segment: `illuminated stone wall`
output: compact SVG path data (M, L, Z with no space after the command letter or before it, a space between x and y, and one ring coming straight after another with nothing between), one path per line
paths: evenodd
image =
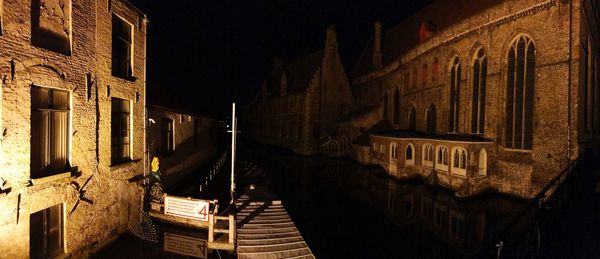
M40 0L36 1L2 1L2 34L0 38L0 77L2 81L1 122L2 140L0 144L0 177L11 187L10 192L0 194L0 231L4 237L0 245L0 253L7 258L25 258L29 256L30 224L30 214L61 203L63 210L63 236L64 254L78 258L87 256L89 252L98 249L127 230L128 224L139 215L142 194L141 188L134 183L128 183L128 178L144 173L144 159L145 37L146 29L142 14L129 4L121 1L112 1L110 9L107 1ZM72 169L62 174L30 181L30 161L32 145L31 141L31 93L32 85L69 91L70 95L70 144L68 161ZM110 65L111 51L111 14L114 12L129 18L134 25L134 59L136 80L123 80L111 76ZM111 96L130 100L132 104L131 124L132 162L111 166ZM95 203L80 202L76 209L70 213L79 195L73 186L82 184L91 177L84 189L86 197ZM40 12L31 12L31 6L40 7ZM41 32L43 37L36 41Z
M450 64L455 57L459 58L461 66L458 133L471 133L471 123L473 83L473 63L478 49L483 48L487 61L487 87L485 109L485 123L483 136L495 142L495 156L489 158L497 162L489 169L492 184L498 191L524 197L532 197L545 184L585 149L592 147L598 148L597 117L595 123L596 133L585 133L582 126L584 90L582 62L582 46L587 38L587 28L596 26L587 22L584 13L587 8L589 17L594 16L592 8L599 8L588 1L488 1L485 8L469 15L448 12L446 8L438 8L446 4L458 6L471 4L467 1L456 3L449 1L438 1L385 33L384 65L379 69L374 69L353 78L353 85L360 87L382 85L383 93L389 95L387 110L391 121L395 115L400 119L395 128L408 128L408 114L411 107L416 109L416 130L426 131L425 111L432 103L436 108L436 133L449 133L450 81ZM533 149L524 151L510 150L504 146L507 73L507 56L509 44L520 35L527 35L535 44L535 65L533 119ZM440 24L443 28L425 40L407 49L405 41L418 41L418 24L429 19L434 22L451 20L452 16L465 17L449 24ZM589 112L598 115L598 90L588 99L597 101L587 103ZM397 88L401 93L399 114L394 114L393 94ZM590 34L593 49L598 49L599 35ZM399 35L398 32L410 27L415 33ZM371 62L372 53L368 54L361 62ZM436 74L432 68L436 59L439 65ZM598 89L597 78L592 88ZM472 5L464 8L471 11ZM359 95L358 99L369 99ZM388 44L398 44L397 48ZM382 107L384 100L378 101ZM582 8L581 3L588 7Z

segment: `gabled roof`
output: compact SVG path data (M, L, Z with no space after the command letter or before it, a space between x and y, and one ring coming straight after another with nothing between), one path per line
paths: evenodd
M281 67L273 69L265 81L269 96L281 96L281 79L284 73L285 73L287 81L287 86L286 93L288 94L302 92L308 87L317 70L319 69L323 61L324 55L324 49L320 49L301 58L293 61Z

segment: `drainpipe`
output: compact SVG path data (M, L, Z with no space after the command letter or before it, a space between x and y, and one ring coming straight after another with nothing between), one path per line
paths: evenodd
M149 155L149 147L147 143L147 139L149 124L148 118L147 99L146 100L147 92L147 86L146 88L147 80L147 44L148 34L147 25L149 21L146 15L144 15L143 21L145 36L143 49L144 67L144 80L143 87L144 93L143 91L144 113L144 126L143 143L145 152L144 171L143 173L146 177L148 174L148 164L150 160Z
M568 165L571 159L572 133L571 123L572 117L571 113L572 107L572 98L571 94L572 80L572 74L571 70L572 64L572 28L573 24L572 13L572 6L573 2L569 0L569 38L568 36L569 42L569 51L568 56L569 62L568 85L568 125L567 130L568 128L567 147L567 163Z

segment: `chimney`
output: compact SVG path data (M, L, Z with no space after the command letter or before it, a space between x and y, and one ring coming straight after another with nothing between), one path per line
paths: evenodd
M375 65L379 69L382 65L381 43L381 22L377 20L374 24L373 46L373 57L372 55L373 61L373 65Z
M333 49L337 48L337 41L336 36L337 38L335 27L332 25L331 25L327 27L326 34L326 38L325 47L326 49L335 48Z

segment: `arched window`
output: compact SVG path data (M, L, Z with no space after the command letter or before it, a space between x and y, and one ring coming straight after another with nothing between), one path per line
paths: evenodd
M384 119L388 119L388 96L386 92L384 96L383 111L383 117Z
M452 155L453 153L452 160L452 173L455 174L459 175L466 176L466 170L468 161L467 160L467 150L461 147L454 147L453 150Z
M428 84L427 83L428 71L427 69L428 67L426 63L424 65L423 63L422 70L422 77L421 81L422 80L421 84L424 85Z
M413 145L409 143L406 148L405 153L405 165L414 165L414 147Z
M393 115L393 123L395 124L399 124L400 110L400 96L399 89L395 87L394 94Z
M449 125L448 132L457 132L458 130L459 107L460 81L461 75L459 58L455 57L452 61L450 68L450 97L449 120Z
M487 60L485 56L482 47L477 52L473 64L473 73L472 84L473 88L472 97L472 120L471 127L472 125L471 133L484 133L485 108L486 92L487 63Z
M535 46L532 40L525 36L521 35L511 43L508 54L506 112L505 135L505 144L507 148L532 150L533 141L533 112L534 90L535 64Z
M430 133L435 133L436 129L436 114L435 105L432 104L428 106L426 110L426 114L427 132Z
M483 148L482 148L479 153L478 170L478 176L487 176L487 153L485 149Z
M444 146L441 145L436 147L437 151L436 165L436 169L441 169L439 170L447 171L448 169L448 165L449 157L448 159L449 154L448 149L446 146Z
M438 80L439 72L439 63L437 58L435 58L432 64L432 81L435 82Z
M416 67L417 66L413 67L412 71L412 75L411 75L412 77L411 84L413 88L416 87L417 83L416 84L417 78L417 69Z
M416 114L414 106L411 106L409 110L408 118L409 126L408 124L408 129L412 130L416 130Z
M424 144L422 150L422 163L424 166L433 167L434 155L434 150L432 145L430 144Z

